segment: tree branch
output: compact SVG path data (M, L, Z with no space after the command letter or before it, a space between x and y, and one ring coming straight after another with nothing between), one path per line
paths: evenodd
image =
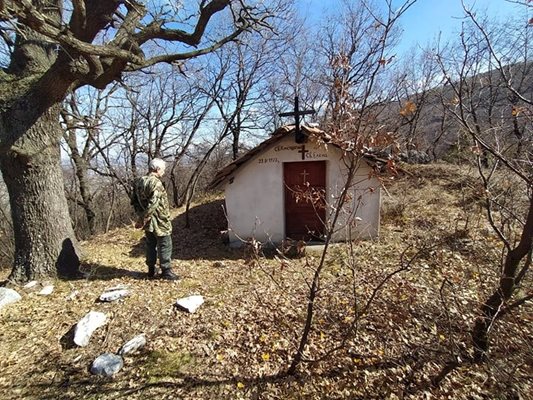
M497 64L498 68L497 68L501 75L508 89L523 102L530 105L533 105L533 101L525 97L519 92L517 91L511 83L511 78L505 73L504 66L501 61L494 49L492 42L483 26L479 22L472 11L466 7L466 6L462 0L463 9L465 13L478 29L480 33L481 33L490 52Z
M220 48L224 45L236 39L241 33L245 31L248 26L244 26L241 28L239 28L229 35L212 45L208 47L193 51L184 53L179 53L157 56L147 60L137 65L130 66L127 71L134 71L138 70L154 65L158 63L171 63L196 57L210 53Z
M78 30L83 30L86 28L87 18L87 12L84 0L72 0L73 10L70 23L70 27L74 33Z
M176 41L196 47L202 38L208 23L213 16L228 6L231 2L231 0L213 0L206 6L200 5L200 15L193 33L188 33L182 30L176 29L164 29L162 26L164 21L155 21L147 26L144 30L134 36L136 42L141 45L150 40L156 39L160 39L168 41Z

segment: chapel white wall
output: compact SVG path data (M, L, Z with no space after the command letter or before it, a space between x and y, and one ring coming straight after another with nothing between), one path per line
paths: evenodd
M379 180L373 175L371 167L361 159L352 182L349 199L346 203L341 211L338 219L333 237L334 241L340 241L359 238L363 239L376 238L379 234L380 212L381 192ZM329 204L334 204L339 197L347 178L347 168L342 161L335 163L331 163L327 173L328 179L328 193L327 193ZM329 209L329 220L333 219L334 210L332 206Z
M233 177L233 182L226 184L225 192L226 212L227 210L230 243L235 246L240 244L242 240L248 240L252 237L259 241L278 243L285 239L283 169L283 162L319 161L326 160L326 181L328 202L338 195L345 178L345 169L340 161L340 151L332 146L322 146L309 142L305 144L307 150L306 159L302 161L302 155L296 150L302 146L296 144L292 135L281 140L243 165ZM377 237L379 230L379 220L380 198L379 183L376 178L368 179L370 168L362 161L356 177L357 186L352 189L354 199L363 193L361 205L355 214L363 220L357 222L356 233L352 233L352 237L358 235L362 237ZM353 213L343 212L338 224L338 230L334 236L334 240L345 240L349 238L349 230L346 222ZM347 206L353 210L359 202L354 200ZM370 194L369 186L375 190Z

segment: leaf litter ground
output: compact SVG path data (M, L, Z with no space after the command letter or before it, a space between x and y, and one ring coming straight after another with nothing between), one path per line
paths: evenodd
M533 308L527 304L498 323L493 332L494 342L488 364L474 366L464 363L446 377L437 388L430 383L448 362L456 361L471 351L469 333L477 307L494 286L501 249L482 215L474 176L451 165L410 167L410 174L387 183L388 194L384 199L380 240L336 245L328 253L316 306L315 324L305 354L306 361L294 376L284 375L295 351L303 327L309 283L320 256L319 250L308 249L306 258L286 259L272 254L256 258L250 249L232 250L222 243L220 232L226 226L221 199L208 199L191 210L191 228L185 229L183 210L177 210L174 222L174 266L182 279L178 282L145 279L142 233L130 227L115 230L84 243L86 280L54 282L56 290L49 296L38 296L35 289L19 289L24 299L0 311L0 391L3 399L142 398L225 399L454 399L531 398L533 369ZM123 343L143 332L149 341L144 349L125 358L125 367L111 379L90 375L90 363L103 352L117 352ZM106 312L109 323L95 332L87 348L73 347L68 337L74 324L90 310ZM195 314L186 314L172 306L178 298L201 293L206 301ZM132 294L116 303L100 303L96 301L104 289L127 284ZM375 295L365 313L356 318L356 310L362 310ZM375 290L388 274L392 278ZM406 270L396 272L414 257Z

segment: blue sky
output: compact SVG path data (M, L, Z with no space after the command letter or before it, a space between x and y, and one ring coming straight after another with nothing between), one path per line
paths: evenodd
M403 29L403 33L399 51L403 52L417 45L424 46L434 40L440 33L443 40L451 39L460 28L463 12L461 0L418 0L402 17L400 21ZM514 15L523 17L525 24L532 15L528 15L525 7L502 0L465 0L466 4L473 6L479 12L486 12L493 19L502 20ZM306 17L311 22L318 23L322 16L340 7L341 0L295 0L302 17ZM394 4L401 4L403 0L394 0ZM376 5L384 0L375 0Z

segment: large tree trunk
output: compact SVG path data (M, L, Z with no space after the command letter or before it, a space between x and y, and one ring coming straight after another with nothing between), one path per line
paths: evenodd
M19 282L47 277L64 276L72 277L78 273L79 259L75 251L76 243L64 191L62 170L60 163L59 142L46 145L41 151L30 156L23 156L19 153L9 152L0 154L0 168L9 193L15 240L15 251L14 264L10 279ZM28 130L27 135L33 138L61 137L57 105L41 116L37 122ZM51 132L57 132L56 136Z
M15 243L14 264L10 279L19 282L42 278L52 278L58 275L73 275L78 271L79 259L75 250L76 243L65 197L60 159L59 141L62 136L62 129L59 123L59 105L76 80L75 76L77 56L74 52L58 52L58 47L49 39L32 30L30 26L20 24L16 37L14 49L9 67L0 73L0 168L9 193ZM58 0L31 1L37 12L59 26L61 21L62 2Z

